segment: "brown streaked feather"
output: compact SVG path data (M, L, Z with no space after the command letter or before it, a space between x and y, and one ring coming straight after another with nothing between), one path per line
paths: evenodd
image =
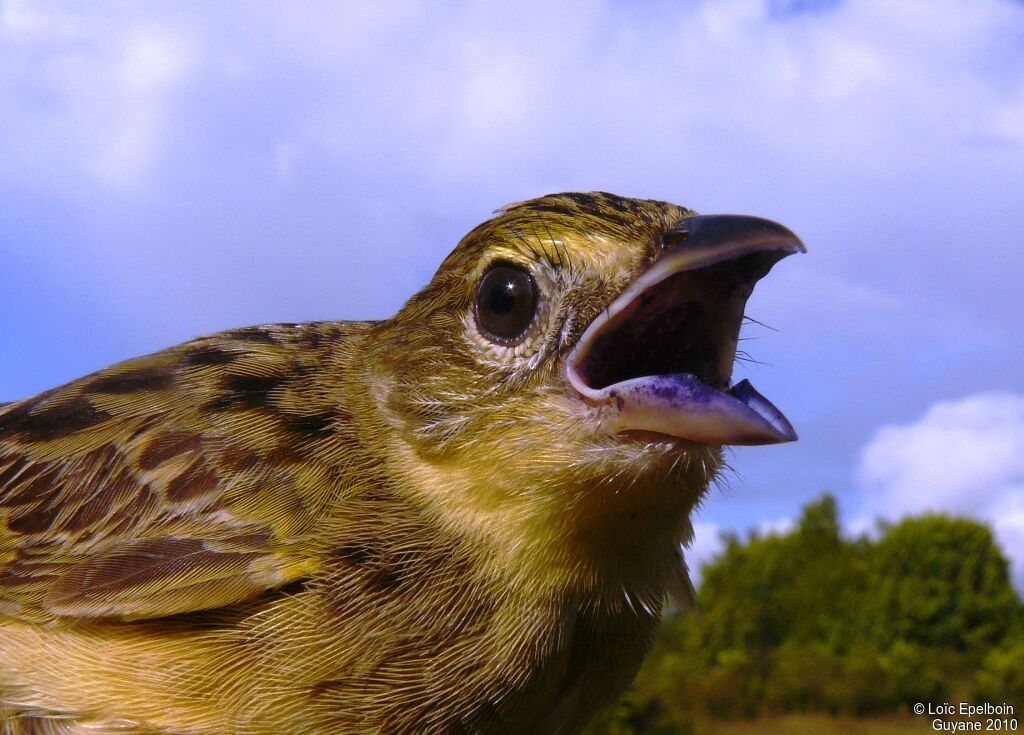
M316 390L346 329L335 322L232 330L119 364L33 398L0 406L0 610L14 616L156 617L237 603L307 575L318 563L316 545L309 540L325 506L344 486L330 467L354 442L345 443L347 414L336 407L337 398Z

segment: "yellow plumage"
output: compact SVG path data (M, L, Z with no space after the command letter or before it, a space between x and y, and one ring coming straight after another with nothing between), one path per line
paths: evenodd
M596 194L554 195L510 207L466 236L427 286L388 321L266 325L220 333L111 367L29 399L0 407L0 733L336 733L575 732L628 684L653 638L666 590L686 586L679 546L690 537L689 514L720 467L720 446L670 436L616 433L601 427L610 406L581 399L566 381L565 359L592 320L662 255L666 230L693 213L673 205ZM527 327L512 338L492 334L482 323L505 329L518 318L503 283L488 297L478 284L499 263L537 291Z

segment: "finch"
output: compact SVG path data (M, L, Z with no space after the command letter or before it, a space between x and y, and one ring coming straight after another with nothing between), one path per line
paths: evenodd
M30 398L0 406L0 733L208 735L426 733L575 733L629 684L654 638L667 593L692 596L681 549L692 535L690 515L723 467L722 445L784 443L797 437L786 417L748 383L730 380L745 304L754 285L781 259L805 248L791 231L766 219L702 214L668 203L597 193L564 193L510 205L463 237L429 283L388 320L272 324L225 331L104 369Z

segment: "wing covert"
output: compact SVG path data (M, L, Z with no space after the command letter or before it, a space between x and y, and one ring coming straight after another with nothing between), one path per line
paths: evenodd
M29 399L0 406L0 612L17 616L156 617L237 603L310 574L318 565L313 531L327 504L347 483L330 461L354 446L343 413L320 386L318 374L328 348L324 330L340 341L340 324L266 326L216 335L120 364Z

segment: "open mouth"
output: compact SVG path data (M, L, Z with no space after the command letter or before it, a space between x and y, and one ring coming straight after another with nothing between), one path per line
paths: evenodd
M755 285L783 257L806 250L798 238L784 226L759 218L728 215L704 215L684 219L666 234L667 252L590 324L567 359L568 382L587 400L611 405L607 426L612 432L637 431L653 432L708 444L770 444L796 440L796 433L784 415L745 380L733 385L730 381L745 304Z

